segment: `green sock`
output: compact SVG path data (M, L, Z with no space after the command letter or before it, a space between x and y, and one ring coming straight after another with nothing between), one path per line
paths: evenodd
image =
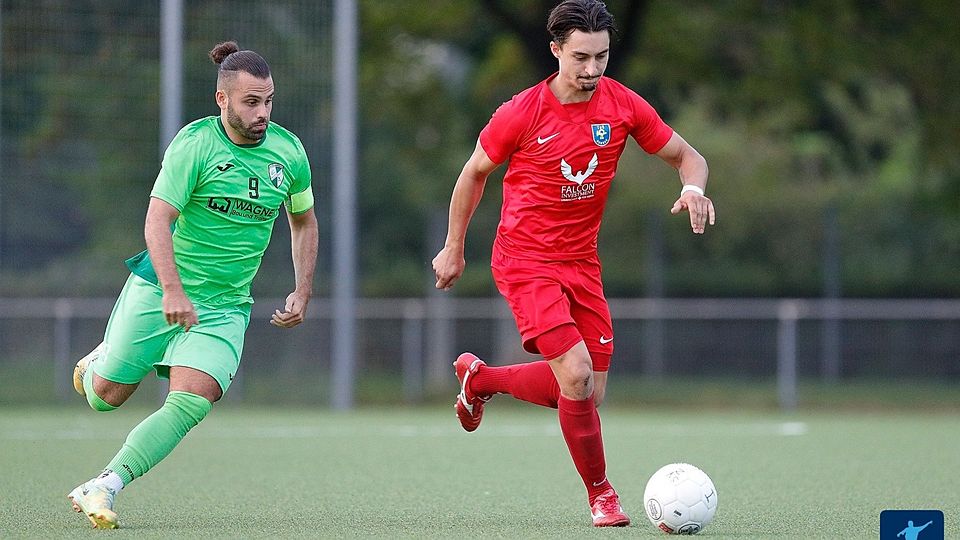
M115 410L117 407L106 402L95 393L93 386L94 371L91 366L85 372L82 382L88 404L95 410L103 412Z
M136 426L129 434L123 446L106 468L118 474L126 485L136 478L144 474L168 455L192 427L196 426L212 408L211 402L200 396L186 392L170 391L163 406Z

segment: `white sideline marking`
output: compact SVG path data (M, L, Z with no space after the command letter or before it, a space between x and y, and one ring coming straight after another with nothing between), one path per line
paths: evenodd
M368 437L373 436L413 438L418 437L460 437L465 435L452 417L450 426L398 425L386 427L368 426L280 426L235 428L211 425L202 427L191 433L191 437L209 439L298 439ZM765 422L726 425L690 423L666 425L654 423L646 424L638 428L610 425L611 432L628 431L681 437L694 436L754 436L758 435L799 436L806 435L809 431L807 423L794 421L774 423ZM0 434L0 439L28 441L59 440L89 440L109 438L123 439L127 433L120 430L111 431L83 429L57 429L48 431L36 429L14 429ZM507 437L560 437L559 425L554 424L501 424L491 423L469 436L486 438Z
M629 431L647 436L661 435L679 437L708 435L712 437L772 436L800 436L805 435L810 431L806 422L792 421L790 422L768 422L736 423L732 424L716 423L711 424L694 422L664 425L657 423L646 424L641 426L621 427L620 431Z
M785 422L780 425L779 434L785 436L796 436L805 435L808 431L807 425L803 422Z

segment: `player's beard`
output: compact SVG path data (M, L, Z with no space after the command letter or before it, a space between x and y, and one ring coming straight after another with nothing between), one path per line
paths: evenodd
M260 141L265 136L266 128L269 123L269 120L259 120L246 125L240 117L228 103L227 110L227 122L239 135L245 139L253 141ZM262 131L254 131L253 126L261 122L264 126Z
M599 77L594 79L582 78L578 78L578 82L579 90L585 92L591 92L596 90L598 83Z

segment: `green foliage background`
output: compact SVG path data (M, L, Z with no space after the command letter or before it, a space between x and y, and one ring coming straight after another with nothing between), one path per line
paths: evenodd
M840 292L845 296L950 297L960 293L954 270L960 265L960 101L952 97L960 83L960 29L956 4L941 1L689 2L610 0L623 39L613 44L611 74L646 97L673 127L707 157L712 172L709 193L718 208L718 224L703 237L693 237L685 218L668 215L679 186L675 173L631 144L623 157L600 239L609 295L722 296L819 296L824 290L829 216L835 215ZM140 249L146 198L158 168L159 8L156 2L6 1L2 3L2 183L0 189L0 295L114 294L123 278L122 258ZM430 227L443 226L452 185L488 116L502 101L549 75L548 38L542 25L552 1L445 0L396 2L360 0L360 290L366 296L419 296L429 287L429 262L442 241ZM333 55L328 2L319 18L301 2L252 3L203 0L185 3L186 112L193 118L217 112L212 100L213 72L204 52L218 40L232 38L265 54L279 86L274 119L302 135L313 158L323 245L316 291L325 295L329 281L330 138L337 136L329 104ZM468 269L457 295L495 295L486 265L499 212L499 170L491 179L468 236ZM283 224L277 224L277 236L256 286L258 294L283 295L292 280Z

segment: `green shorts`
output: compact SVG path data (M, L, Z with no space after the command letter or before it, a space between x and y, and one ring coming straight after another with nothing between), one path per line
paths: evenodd
M110 381L126 384L139 383L154 368L158 376L168 378L170 366L186 366L206 373L216 379L225 394L238 369L242 352L245 331L249 323L250 304L214 307L195 305L199 322L186 333L182 326L167 324L162 309L162 291L160 287L131 273L121 292L112 312L106 328L103 351L92 367L96 374Z

